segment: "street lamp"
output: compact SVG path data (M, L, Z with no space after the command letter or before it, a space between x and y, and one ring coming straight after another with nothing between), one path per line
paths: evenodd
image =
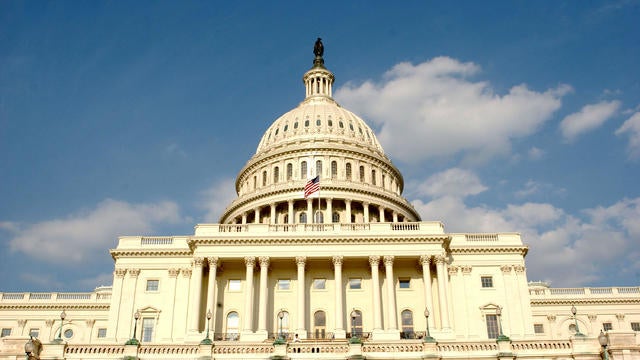
M282 309L278 312L277 316L279 320L279 333L277 338L274 343L274 344L279 345L285 344L285 340L283 334L283 319L285 315L284 309L283 311Z
M134 317L135 321L134 322L134 329L132 338L125 343L125 345L137 345L140 343L139 342L136 337L137 333L137 323L141 315L139 311L140 310L136 310Z
M503 334L502 326L501 322L502 308L498 306L496 310L496 315L498 319L499 331L499 335L497 339L499 341L506 341L510 340L509 337Z
M66 318L66 313L64 309L63 310L60 315L61 323L59 332L58 337L56 340L59 342L63 341L62 340L62 330L65 318Z
M351 313L350 312L351 322L351 337L349 341L349 342L353 344L357 344L361 343L361 341L357 335L356 335L354 327L355 327L355 319L357 318L358 314L358 313L354 307Z
M573 315L575 323L575 327L576 331L575 336L578 337L584 337L585 335L580 332L577 320L577 315L576 317L577 311L575 305L572 305L571 310L571 312Z
M598 335L598 340L600 344L603 348L604 360L608 360L609 358L608 352L607 348L609 340L608 336L601 330L599 336Z
M207 333L206 338L201 341L201 344L207 345L211 345L213 343L209 336L209 329L210 321L212 317L212 313L211 310L208 310L206 315L207 321Z
M426 335L423 341L423 342L430 343L436 342L436 341L432 336L431 338L429 327L428 319L430 314L429 309L425 307L424 314L424 315L426 319Z

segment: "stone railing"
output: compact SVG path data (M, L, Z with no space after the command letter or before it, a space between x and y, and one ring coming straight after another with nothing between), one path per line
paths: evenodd
M66 303L72 300L74 304L102 303L109 304L111 297L111 292L71 293L28 293L0 293L0 303L19 303L23 304L34 303Z
M195 236L216 236L222 234L229 236L245 236L252 233L280 233L284 234L288 233L319 232L341 233L358 232L370 232L378 234L397 234L405 232L414 234L418 232L428 235L444 235L444 227L441 222L416 222L398 223L386 222L384 223L347 223L299 224L200 224L196 226Z
M555 288L535 286L532 286L528 289L532 299L557 298L604 297L602 298L621 297L627 298L634 297L640 297L640 287L606 287L566 288Z
M173 237L168 236L164 237L141 237L140 242L141 246L150 245L172 245L173 243Z

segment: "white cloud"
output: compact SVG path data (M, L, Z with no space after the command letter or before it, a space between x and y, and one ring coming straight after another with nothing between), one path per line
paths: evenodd
M600 126L614 115L621 105L620 101L614 100L612 101L603 101L599 103L584 106L580 111L567 116L560 122L560 129L566 141L572 141L579 136Z
M132 204L125 202L108 199L101 202L93 209L74 214L65 218L45 221L13 229L14 236L9 243L11 251L21 252L29 256L46 262L57 263L84 263L91 260L95 256L104 256L104 249L114 247L117 243L117 237L121 235L132 234L136 235L149 233L158 225L166 223L177 223L181 221L177 204L168 201L149 204Z
M634 113L630 118L625 121L621 127L616 130L615 135L628 135L629 141L627 147L628 154L631 159L636 159L640 158L640 111Z
M438 57L430 61L415 65L407 63L399 63L386 73L379 83L369 80L358 86L348 83L336 91L336 98L379 128L378 136L384 148L396 158L406 161L415 162L431 158L463 154L469 162L483 161L490 157L508 152L512 139L531 135L561 107L561 97L572 89L565 84L542 92L531 91L526 85L513 86L506 95L495 94L487 82L473 82L467 78L480 72L479 66L472 63L463 63L448 57Z
M481 182L477 175L470 171L458 168L453 168L433 175L421 184L418 185L418 193L433 197L452 196L463 196L479 194L487 189Z
M534 160L539 160L543 157L545 153L544 150L540 149L536 147L532 147L528 152L528 155L529 159Z
M204 217L204 222L218 222L221 215L228 205L238 197L235 191L235 180L232 178L227 178L225 179L221 179L212 184L209 188L203 191L203 201L199 206L207 211Z

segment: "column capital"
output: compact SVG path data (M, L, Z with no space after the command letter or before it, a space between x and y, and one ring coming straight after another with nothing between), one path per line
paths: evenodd
M458 271L459 271L459 267L457 266L449 266L448 269L448 274L451 275L457 275Z
M93 327L96 321L95 319L88 319L84 321L88 327Z
M446 259L444 255L437 255L433 257L436 264L444 264L446 261Z
M244 256L245 265L248 267L253 267L255 266L255 262L256 260L254 256L246 256L245 258Z
M127 269L120 268L116 268L114 272L116 277L121 278L123 278L125 275L127 271Z
M193 266L196 267L202 267L202 266L204 262L204 257L195 257L193 260Z
M180 269L173 268L169 268L171 269L168 269L168 273L169 277L173 278L177 277L180 271Z
M192 273L192 270L190 269L182 269L180 270L183 275L184 278L190 278Z
M512 267L511 265L502 265L501 267L500 265L500 270L505 274L511 273Z
M341 255L336 255L332 257L332 261L334 266L341 266L343 263L344 257Z
M212 267L217 267L219 260L219 258L214 256L215 257L207 257L207 261L209 265L210 269Z
M130 277L135 278L137 278L139 275L141 270L139 269L128 269L128 274L129 272Z
M461 268L463 275L470 275L470 274L472 271L472 266L468 265L463 265L459 268Z
M307 259L306 256L296 256L295 261L297 265L297 266L301 267L300 266L304 267Z
M345 199L344 202L347 204L349 204L353 201L349 199Z
M380 260L380 256L376 255L370 255L369 258L369 262L372 267L377 267L379 264Z
M268 268L270 263L270 258L266 256L262 256L260 257L259 258L259 262L261 269L264 268Z
M516 273L524 273L525 269L525 267L521 265L514 265L513 268Z
M394 259L395 257L391 255L387 255L383 258L385 266L393 266Z
M427 266L430 264L432 256L428 255L421 255L419 259L419 263L424 266L427 265Z

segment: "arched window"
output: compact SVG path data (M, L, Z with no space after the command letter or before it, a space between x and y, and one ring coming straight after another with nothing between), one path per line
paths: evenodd
M265 171L263 171L262 176L262 185L263 187L266 186L267 182L267 172Z
M321 210L317 210L315 213L315 218L314 216L315 222L315 223L320 224L324 223L323 213Z
M316 163L316 174L314 175L322 177L322 162L321 160L317 160Z
M353 310L352 313L355 317L351 319L352 332L352 336L362 336L362 313L358 310Z
M413 318L412 311L410 310L405 310L401 312L402 332L401 337L407 339L411 339L415 338L413 323Z
M364 182L365 180L365 171L364 166L360 166L359 170L359 174L360 182Z
M226 337L225 335L226 340L239 340L239 316L237 312L231 312L227 315L226 322Z
M254 175L253 180L253 189L255 190L257 186L257 176Z
M386 176L383 172L382 177L381 186L384 188L386 188L386 183L385 185L386 180Z
M340 214L337 212L333 212L332 217L332 222L335 223L339 223L340 221Z
M351 180L352 178L352 167L351 163L346 163L345 170L346 174L346 178L347 180Z
M287 166L286 174L287 180L291 180L292 179L293 169L293 165L290 163L288 163Z
M333 179L337 178L337 161L332 161L331 164L331 178Z
M307 214L305 212L301 212L299 217L300 221L298 221L302 224L306 224L307 222Z
M371 181L372 185L376 185L376 172L375 170L371 170Z
M326 315L324 311L316 311L314 314L314 325L313 334L314 338L318 339L322 339L325 337L326 327Z
M306 161L302 161L301 163L300 170L300 179L305 179L308 177L307 168L307 163Z
M276 166L273 171L273 184L278 183L279 173L279 167Z

